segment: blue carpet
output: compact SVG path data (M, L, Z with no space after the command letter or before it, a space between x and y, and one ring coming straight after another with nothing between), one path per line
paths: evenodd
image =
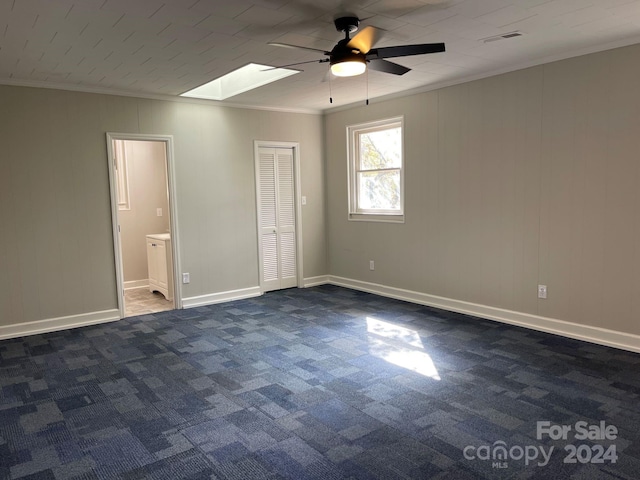
M135 317L112 323L0 342L0 479L292 479L296 480L369 479L637 479L640 471L640 355L331 286L276 291L257 298L204 307ZM595 438L603 422L609 438ZM593 437L581 438L581 427L591 429ZM568 429L566 437L554 437L563 427Z

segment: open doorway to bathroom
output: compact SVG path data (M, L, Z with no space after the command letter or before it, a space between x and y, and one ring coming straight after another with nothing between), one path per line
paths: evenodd
M171 188L171 171L169 163L170 142L166 139L147 136L108 134L112 199L112 212L114 219L114 240L120 313L122 318L159 312L178 308L175 257L176 253Z

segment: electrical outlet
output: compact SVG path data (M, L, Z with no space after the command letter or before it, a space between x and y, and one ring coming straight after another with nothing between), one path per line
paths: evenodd
M375 270L374 260L370 260L369 265L369 267L371 271Z
M190 274L188 273L184 273L183 272L182 277L183 284L189 284L190 282Z
M163 216L163 212L162 208L157 208L157 216L159 217Z
M541 299L546 299L547 297L547 286L545 285L538 285L538 298Z
M306 205L307 204L307 200L306 196L302 196L301 199L301 201L302 205Z

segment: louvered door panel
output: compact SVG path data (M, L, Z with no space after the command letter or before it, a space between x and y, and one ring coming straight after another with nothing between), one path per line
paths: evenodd
M296 270L296 249L295 232L286 232L280 234L280 256L281 288L289 288L297 285Z
M260 219L262 228L272 228L276 227L276 188L275 165L275 156L274 152L260 152L259 167L260 183L259 187L260 193Z
M263 268L263 282L271 282L279 280L278 261L277 234L275 233L267 233L262 235Z
M276 150L278 174L278 220L280 245L280 255L279 260L281 288L289 288L297 285L295 227L295 207L293 157L293 150Z
M280 289L279 256L277 225L277 184L276 157L274 149L260 149L258 161L258 187L261 260L261 285L264 291Z
M291 151L284 151L278 150L277 154L278 170L278 198L279 208L278 213L279 227L293 227L295 223L294 186L293 169L293 155Z

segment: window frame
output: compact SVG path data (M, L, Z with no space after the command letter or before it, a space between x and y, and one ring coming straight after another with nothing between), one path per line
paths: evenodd
M348 219L352 221L368 221L381 222L404 223L405 218L404 209L404 190L405 186L404 179L405 162L404 155L404 116L398 116L375 121L347 126L348 194ZM364 171L383 171L386 170L400 170L400 210L368 209L360 208L358 204L359 187L358 182L358 173ZM359 147L360 143L359 136L367 133L400 127L400 167L388 169L370 169L366 170L360 169Z

